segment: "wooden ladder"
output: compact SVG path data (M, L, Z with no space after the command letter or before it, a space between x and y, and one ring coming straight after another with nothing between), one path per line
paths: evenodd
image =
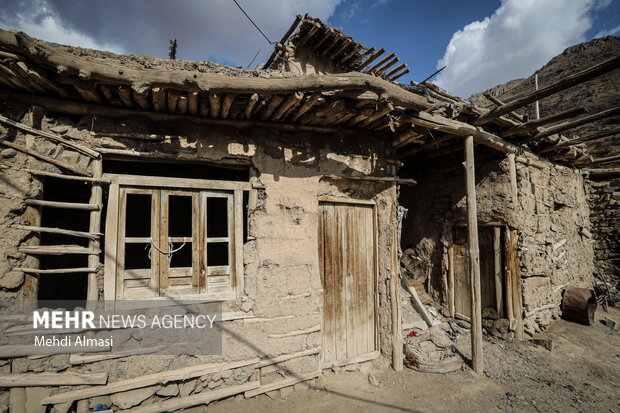
M77 245L31 245L18 247L18 251L31 255L88 254L88 266L83 268L42 269L30 268L18 268L25 273L38 275L43 274L55 274L88 273L87 302L98 301L97 274L101 267L99 256L100 252L100 237L101 213L103 206L103 185L110 182L102 178L102 161L100 153L48 132L33 128L0 115L0 123L18 130L56 143L56 147L46 155L26 147L12 142L4 141L0 142L3 145L60 168L63 173L56 173L38 170L26 169L26 171L35 176L85 182L91 185L91 195L88 203L61 202L36 199L26 199L25 203L30 206L37 207L40 215L42 207L90 211L88 231L77 231L58 228L45 227L38 225L16 225L17 228L31 232L59 234L88 239L88 248ZM75 165L67 163L60 158L67 151L77 152L77 160Z

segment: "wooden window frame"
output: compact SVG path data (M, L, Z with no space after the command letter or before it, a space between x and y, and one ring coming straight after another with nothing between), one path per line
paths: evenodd
M120 230L124 228L120 215L123 210L123 191L129 189L131 193L141 193L139 187L150 193L154 189L180 193L186 190L194 190L193 204L199 203L201 212L206 212L206 202L208 197L228 197L228 218L232 219L233 225L228 237L229 249L229 257L228 272L230 276L230 288L201 293L182 295L147 297L151 300L184 300L217 301L240 300L244 290L243 241L243 227L244 221L243 192L252 190L251 183L247 182L177 178L133 175L103 174L110 182L105 233L104 277L104 298L107 302L122 299L118 297L118 280L120 275L119 268L122 261L117 259L118 246L124 237ZM201 262L205 259L207 240L203 231L207 214L203 213L196 219L201 220L197 230L193 231L192 248L201 250L199 255ZM198 277L206 285L209 272L214 276L218 269L214 267L210 271L204 262L204 273ZM158 275L153 272L152 276L158 279ZM193 261L192 266L197 265Z

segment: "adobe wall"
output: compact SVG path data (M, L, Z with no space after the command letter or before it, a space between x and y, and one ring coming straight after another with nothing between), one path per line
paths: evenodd
M248 241L244 246L245 291L240 301L225 302L223 311L253 314L254 318L223 321L223 354L219 356L178 356L142 355L70 367L67 354L32 360L24 357L0 362L0 372L64 371L69 372L109 372L109 382L201 363L247 360L255 357L268 358L320 347L322 343L323 294L318 261L318 198L323 195L376 201L378 214L378 247L379 341L382 354L391 356L389 289L387 285L390 273L391 223L389 218L395 208L396 190L392 184L325 178L326 175L344 176L373 174L384 175L390 167L385 161L383 148L376 141L363 136L327 136L254 130L237 130L182 124L156 124L143 120L53 116L40 109L8 103L3 113L7 117L47 131L68 129L64 134L78 138L75 142L93 148L101 147L163 153L185 159L244 163L257 169L257 177L253 180L265 188L252 190L248 207L249 221ZM19 252L17 247L36 243L36 235L15 228L15 224L29 222L31 211L23 201L28 198L40 198L43 189L40 179L27 173L24 168L61 172L58 168L15 151L4 149L1 153L0 186L0 255L0 298L17 299L25 293L24 275L18 267L35 267L35 258ZM146 404L163 399L156 392L173 392L177 385L183 393L197 393L246 382L254 372L254 368L246 367L171 384L174 388L163 391L160 384L143 393ZM284 377L318 370L319 355L311 355L280 363L263 371L262 384L280 380ZM56 147L51 142L1 126L0 137L46 153ZM85 159L67 150L63 161L80 165ZM310 332L283 338L269 336L305 330ZM169 135L158 143L148 136L152 134ZM105 401L120 406L125 402L105 397ZM58 388L46 388L44 394L61 393ZM109 137L117 134L134 134L133 138ZM101 298L103 280L101 271L98 275ZM4 334L0 334L1 345L6 343Z
M591 287L594 268L592 241L589 237L590 219L583 179L579 172L546 163L542 170L516 162L518 202L515 206L512 199L508 158L498 161L489 161L476 164L476 191L479 223L498 223L519 230L519 259L523 288L523 306L526 315L524 325L526 333L533 334L547 326L560 312L561 290L566 287ZM442 273L448 269L444 254L450 242L453 224L466 224L466 205L464 171L457 159L450 167L439 166L416 176L419 185L401 189L400 204L409 209L403 228L402 250L412 249L419 262L416 270L407 276L428 279L427 288L435 300L447 310L447 298L442 282Z
M597 277L602 280L613 283L611 276L620 277L620 179L611 179L607 180L587 180L587 190L590 209L590 216L592 223L592 234L594 241Z

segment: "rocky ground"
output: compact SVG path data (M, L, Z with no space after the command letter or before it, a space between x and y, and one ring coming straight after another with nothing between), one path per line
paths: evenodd
M451 374L432 374L417 372L406 368L402 373L396 373L380 361L356 371L341 370L324 374L310 390L301 386L278 393L245 400L240 396L209 405L208 412L298 412L317 411L350 412L404 411L413 412L443 412L447 411L474 412L484 411L567 412L575 411L620 412L618 397L620 393L620 331L609 328L600 321L606 317L620 321L620 310L612 307L607 314L599 307L594 326L584 326L562 320L555 321L546 332L546 337L552 340L552 350L533 343L485 337L485 374L477 377L468 367ZM465 333L456 338L455 351L467 358L469 354L469 335ZM190 410L199 413L206 407Z

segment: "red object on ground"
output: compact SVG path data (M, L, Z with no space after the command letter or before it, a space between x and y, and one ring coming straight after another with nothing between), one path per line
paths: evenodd
M408 333L408 337L413 337L417 335L417 332L415 331L410 331L412 332Z

